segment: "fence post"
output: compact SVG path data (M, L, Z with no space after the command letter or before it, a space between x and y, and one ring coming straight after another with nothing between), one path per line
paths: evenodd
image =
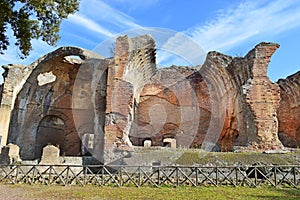
M198 186L198 167L195 168L196 172L196 186Z
M179 176L178 167L177 166L175 167L176 173L176 186L179 186Z
M84 166L84 173L83 184L84 186L88 183L86 183L87 173L87 166Z
M16 174L14 184L17 184L18 180L19 168L19 166L17 165L15 165L16 169Z
M157 170L158 168L157 173L158 173L157 177L158 181L157 180L158 187L160 184L160 166L158 166Z
M238 173L239 167L235 167L234 170L235 168L236 181L236 183L235 183L237 187L238 183Z
M277 166L275 166L274 169L274 177L275 187L277 187Z
M218 186L218 167L215 167L216 179L216 186Z
M69 166L67 166L66 177L66 183L65 181L66 187L68 185L69 181Z
M52 176L51 178L52 168L54 166L50 165L49 168L48 180L48 184L49 186L51 184L51 180Z
M105 166L102 166L100 174L101 176L101 186L105 185L104 184L104 170Z
M297 184L296 173L295 166L293 166L293 174L294 182L295 188Z
M255 187L257 187L257 168L258 167L254 166L255 178Z
M138 176L139 174L138 179L138 185L140 188L141 184L141 167L139 165L138 170L139 173Z
M120 177L119 176L120 182L120 186L123 186L123 182L122 173L123 166L120 167L119 175Z

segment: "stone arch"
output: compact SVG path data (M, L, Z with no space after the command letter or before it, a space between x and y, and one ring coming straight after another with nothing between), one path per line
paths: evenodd
M76 156L81 155L81 140L76 130L73 120L70 120L68 116L58 111L51 111L48 115L44 116L40 121L35 134L35 158L40 158L42 152L42 148L48 144L53 144L51 145L59 146L60 150L60 155L69 156Z
M46 145L51 144L56 146L60 148L60 153L63 154L65 153L65 148L64 144L65 138L65 130L66 128L65 121L59 117L58 117L54 115L47 115L40 121L37 129L35 137L36 137L35 150L35 158L41 158L42 152L42 150Z
M62 139L64 142L60 144L61 149L63 145L65 150L61 150L61 154L72 156L80 155L81 147L81 143L74 122L75 118L81 118L91 110L79 107L74 108L72 104L72 100L74 89L74 83L79 70L86 61L92 59L101 60L102 57L86 50L73 47L62 47L42 57L27 67L28 71L17 93L16 98L10 121L13 122L9 128L8 142L16 144L20 146L20 154L23 159L33 160L40 154L36 152L36 134L42 130L40 126L47 121L40 121L45 117L54 115L64 121L66 127L63 134L66 136ZM79 56L81 61L72 57ZM76 110L76 115L72 115L74 110ZM93 116L88 115L90 121ZM85 85L86 89L91 85ZM90 77L84 77L86 78L90 80Z

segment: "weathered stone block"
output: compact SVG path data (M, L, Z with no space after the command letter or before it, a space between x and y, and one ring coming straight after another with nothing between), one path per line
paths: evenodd
M3 164L11 164L22 161L21 160L20 155L19 156L20 149L17 145L11 144L7 144L9 145L4 146L1 151L0 158L0 163Z
M144 147L148 148L151 147L151 140L145 140L144 143Z
M43 148L43 151L40 163L39 164L53 165L60 164L60 160L59 157L60 153L60 149L57 147L53 145L48 145Z

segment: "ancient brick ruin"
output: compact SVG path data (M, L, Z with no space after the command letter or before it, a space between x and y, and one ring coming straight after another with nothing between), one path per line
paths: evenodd
M169 146L171 148L200 148L210 151L231 151L235 145L247 150L262 151L287 147L298 147L300 143L300 72L274 83L268 79L267 70L272 55L280 45L271 43L260 43L244 57L232 57L216 52L208 52L204 65L191 67L172 66L168 68L157 68L155 40L149 35L132 38L123 36L116 39L114 58L105 58L83 49L72 47L63 47L44 56L29 66L11 65L4 66L4 83L1 88L1 110L0 125L3 146L10 143L20 146L20 155L23 160L41 159L42 148L49 144L59 146L61 155L70 156L92 155L102 162L107 163L117 160L137 147L145 148Z

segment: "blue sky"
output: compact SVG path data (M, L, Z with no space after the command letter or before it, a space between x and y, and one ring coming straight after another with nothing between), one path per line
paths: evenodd
M154 27L165 28L180 32L188 36L200 46L206 52L214 50L233 56L243 56L257 44L262 41L279 43L281 46L272 58L272 61L269 67L269 75L272 81L276 81L280 78L284 78L300 70L300 0L251 0L247 1L235 0L216 0L212 1L206 0L82 0L80 6L80 10L62 23L60 33L61 37L57 47L52 47L47 45L41 41L33 40L33 50L28 58L24 60L19 60L18 55L19 51L14 46L10 46L5 55L0 55L0 65L12 63L23 64L27 65L39 58L41 56L61 46L79 46L93 51L100 43L118 34L134 29L139 29L145 27Z

